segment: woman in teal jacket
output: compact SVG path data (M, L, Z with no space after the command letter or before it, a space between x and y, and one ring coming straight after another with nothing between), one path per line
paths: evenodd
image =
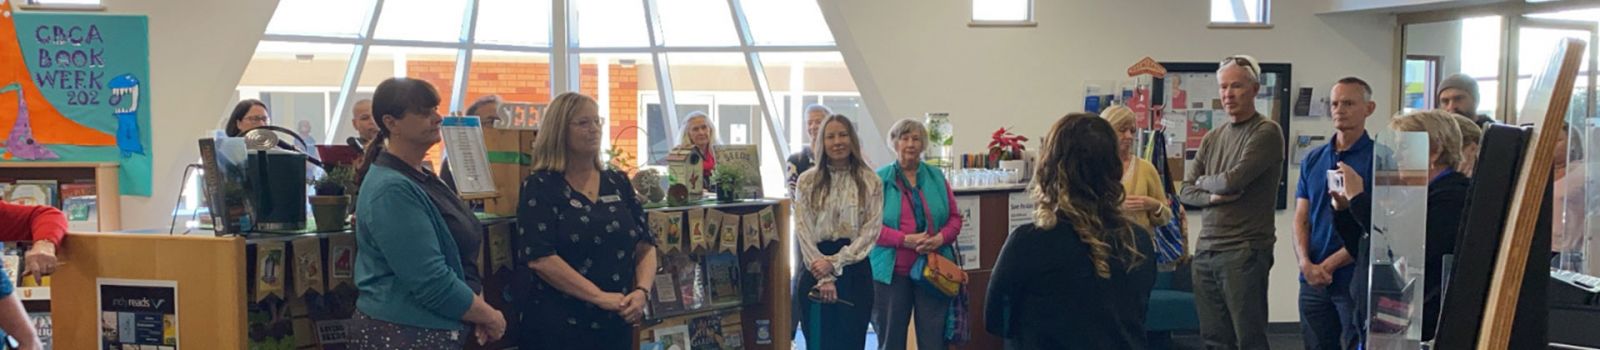
M953 246L963 221L952 191L941 171L922 162L921 157L928 141L926 128L920 121L904 118L891 127L888 137L897 156L897 161L880 169L878 173L884 189L883 227L869 256L874 276L875 322L881 350L902 350L907 348L907 333L911 318L915 315L917 349L946 349L946 324L951 298L930 288L911 283L911 273L921 273L912 269L914 262L925 254L937 252L954 261Z
M469 209L432 172L420 166L428 149L440 141L441 116L435 111L441 100L436 90L425 81L393 77L378 85L372 102L380 131L365 152L358 178L362 195L358 200L356 230L358 249L354 277L359 293L350 338L354 349L461 349L470 336L482 344L500 338L506 326L502 314L488 305L469 283L470 270L463 267L463 252L477 245L458 241L480 239L482 234L474 231Z

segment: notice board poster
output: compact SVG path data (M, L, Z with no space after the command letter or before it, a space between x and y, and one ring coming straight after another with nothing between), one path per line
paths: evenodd
M100 349L143 349L178 350L177 281L97 279L98 309L101 319Z
M151 119L148 21L145 16L74 13L10 12L11 1L0 0L0 52L0 150L0 162L113 162L119 164L119 190L122 195L147 196L151 194Z
M963 220L961 230L957 237L956 248L960 251L961 259L961 265L964 270L974 270L982 268L980 259L981 243L979 228L981 224L980 209L980 197L975 195L956 197L956 206L961 212Z

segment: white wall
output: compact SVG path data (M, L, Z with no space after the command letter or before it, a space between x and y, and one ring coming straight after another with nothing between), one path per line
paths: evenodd
M1412 24L1405 28L1404 55L1428 55L1441 57L1442 63L1441 71L1443 75L1439 79L1461 71L1462 59L1460 55L1462 47L1462 30L1463 20Z
M1012 127L1036 139L1059 116L1082 109L1082 89L1084 81L1126 79L1125 69L1146 55L1161 61L1215 62L1230 54L1250 54L1265 62L1293 64L1293 86L1310 85L1324 91L1338 78L1350 75L1361 76L1374 86L1379 111L1394 111L1394 19L1381 14L1314 15L1326 6L1316 1L1274 1L1271 17L1275 27L1267 30L1207 30L1207 1L1122 0L1118 1L1035 1L1036 28L969 28L969 1L877 0L821 0L823 10L879 127L899 118L919 117L927 112L950 112L957 132L956 149L967 153L980 151L996 127ZM1278 241L1269 297L1271 322L1297 322L1297 270L1291 242L1290 210L1277 213ZM1331 133L1331 121L1294 119L1292 129ZM1386 126L1389 112L1378 112L1368 126ZM1299 171L1289 172L1291 193Z
M278 0L103 0L108 13L149 15L151 77L150 84L152 111L153 166L152 197L123 196L122 221L125 229L167 228L170 212L177 199L184 167L199 160L196 140L219 126L219 119L226 115L237 84L277 4Z

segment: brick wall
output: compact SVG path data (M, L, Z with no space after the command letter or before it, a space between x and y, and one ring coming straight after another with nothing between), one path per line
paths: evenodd
M482 96L493 94L499 95L503 101L548 104L550 100L550 68L548 63L490 62L473 62L471 66L463 109ZM638 126L638 66L631 65L611 65L609 72L610 115L608 120L612 132L607 136L615 147L619 147L631 158L637 160L638 131L630 128ZM455 63L451 61L410 60L406 62L408 75L428 81L440 89L442 101L448 102L451 97L451 89L454 85ZM597 96L598 65L586 64L581 67L581 93L593 97ZM440 150L437 146L429 154L429 159L437 164Z

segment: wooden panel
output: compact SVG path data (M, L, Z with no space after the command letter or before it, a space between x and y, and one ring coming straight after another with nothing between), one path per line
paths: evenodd
M1544 278L1540 276L1525 276L1525 270L1537 224L1541 216L1541 205L1545 199L1556 154L1556 144L1564 131L1564 122L1578 70L1586 46L1582 41L1568 39L1562 43L1565 56L1551 63L1560 64L1556 77L1536 76L1536 84L1539 80L1555 78L1553 90L1546 91L1549 103L1544 120L1535 131L1533 147L1527 149L1525 157L1531 160L1523 163L1512 200L1514 207L1509 216L1497 257L1479 337L1478 350L1505 350L1509 345L1523 278ZM1537 85L1533 94L1541 94ZM1530 104L1540 99L1530 98Z
M121 202L120 195L120 185L117 165L95 167L94 176L96 183L96 195L98 219L98 229L104 232L111 232L123 229L120 221L121 213L120 206Z
M60 252L61 266L53 278L53 311L55 347L61 349L95 349L100 335L96 278L171 280L178 283L179 347L190 349L244 349L246 344L244 239L236 237L223 238L213 237L84 233L71 236Z

